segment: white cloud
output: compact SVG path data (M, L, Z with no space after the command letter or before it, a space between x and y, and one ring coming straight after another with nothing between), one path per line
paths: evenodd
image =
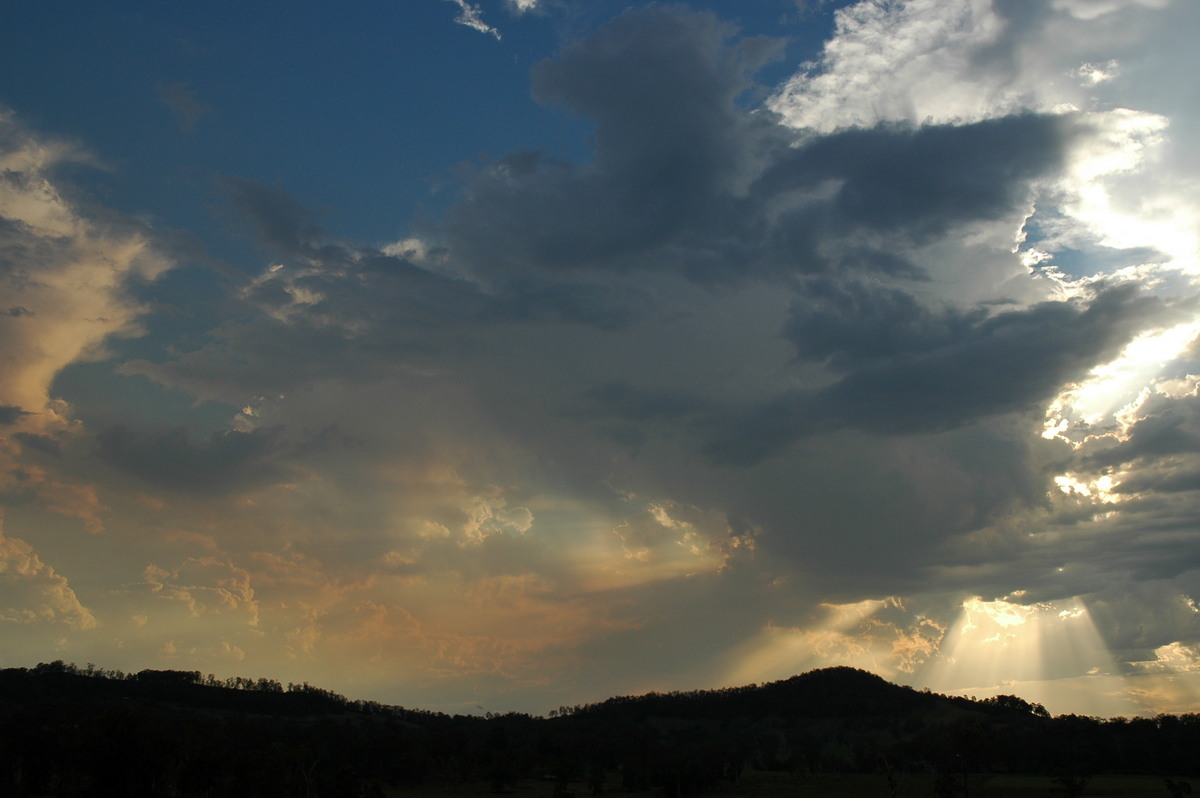
M456 4L460 12L454 21L460 24L487 35L491 35L498 40L502 37L497 29L483 22L481 7L472 4L466 0L445 0Z
M1111 59L1104 64L1090 63L1085 63L1080 66L1076 73L1085 86L1095 86L1112 80L1119 75L1119 65L1116 59Z
M172 266L143 226L108 212L89 213L56 178L55 169L66 163L92 163L91 157L75 145L42 137L26 129L9 110L0 107L0 295L5 296L0 311L0 405L16 413L11 424L0 426L0 489L37 494L54 512L82 519L91 531L101 530L101 505L93 486L75 483L53 470L50 463L33 461L27 455L37 447L56 452L83 433L68 403L51 395L52 381L67 365L104 359L110 339L141 335L140 319L147 309L128 292L132 283L155 280Z
M1144 33L1162 23L1153 10L1166 8L1169 1L1097 0L1063 0L1052 5L1056 11L1044 14L1035 8L1008 16L991 0L865 0L837 11L837 30L819 59L788 80L770 100L769 105L795 128L826 132L842 127L890 121L964 122L1022 111L1050 111L1065 104L1086 109L1093 101L1087 90L1100 83L1118 82L1117 64L1144 59Z
M0 282L5 298L0 320L0 404L16 405L34 413L54 415L48 393L51 380L66 364L102 357L106 338L139 334L138 318L145 309L129 297L125 289L128 280L153 280L172 266L155 248L145 232L132 225L105 224L90 218L64 196L53 178L54 168L68 161L88 160L86 155L69 144L43 139L23 129L11 112L0 110L0 215L6 224L0 234Z
M1131 663L1135 668L1150 672L1167 672L1171 673L1188 672L1200 672L1200 645L1189 645L1176 641L1154 649L1155 660Z
M1129 6L1138 5L1151 8L1165 8L1172 0L1053 0L1052 7L1057 10L1065 10L1075 18L1083 20L1092 20L1117 11Z
M987 0L910 0L898 3L869 0L838 10L836 35L828 42L820 60L791 78L768 103L792 127L826 133L847 126L868 126L884 121L973 121L1024 106L1024 99L1009 87L1004 76L990 71L970 69L973 53L997 41L1004 25Z

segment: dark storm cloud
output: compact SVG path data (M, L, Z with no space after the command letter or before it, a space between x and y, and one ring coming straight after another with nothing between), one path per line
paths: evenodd
M1085 595L1110 591L1141 582L1180 581L1187 593L1197 590L1196 573L1200 566L1200 539L1195 494L1160 494L1124 497L1119 502L1099 504L1077 496L1058 503L1051 517L1032 518L1017 525L1007 546L988 546L988 559L978 563L979 572L970 578L980 589L987 584L998 596L1018 585L1029 590L1026 601L1038 601L1066 595Z
M62 452L60 443L53 438L45 435L19 432L13 435L13 439L21 444L25 447L42 453L48 455L56 457L60 456Z
M919 240L943 233L958 222L1004 217L1025 202L1030 182L1057 169L1062 164L1065 148L1074 133L1071 118L1026 114L988 120L968 125L882 125L866 130L850 130L815 139L804 146L787 152L754 188L768 196L829 181L841 183L824 220L840 230L869 229L884 231L900 230Z
M670 8L629 12L534 70L534 97L585 115L595 123L594 162L578 166L522 151L497 160L473 178L447 229L450 250L481 276L532 268L554 269L669 270L706 282L842 268L917 276L922 270L894 247L847 239L865 232L901 237L901 243L923 242L964 222L1004 217L1027 202L1031 183L1060 166L1068 143L1084 131L1069 117L1024 114L965 125L883 125L867 130L848 130L804 141L765 110L750 111L738 105L752 74L774 50L760 39L731 42L732 30L708 15Z
M628 13L533 70L534 98L586 115L595 123L594 163L578 166L522 154L497 161L470 184L466 202L455 210L449 234L455 250L488 267L536 266L550 268L575 268L592 265L621 268L623 259L642 257L683 234L720 221L714 214L726 200L733 185L753 176L756 143L785 144L777 125L768 117L755 117L738 108L735 100L750 85L748 76L776 47L759 39L726 44L733 31L710 15L663 8Z
M624 382L610 382L585 392L582 402L590 407L583 414L603 417L607 417L626 422L674 422L710 411L710 404L700 397L686 391L677 389L661 390L651 390L640 388Z
M469 282L421 268L402 258L391 256L367 249L333 253L329 256L319 256L310 261L310 267L294 275L281 275L288 289L309 292L314 298L302 308L309 318L335 322L346 328L366 327L376 334L387 334L389 324L405 328L421 325L453 328L464 321L477 317L484 311L487 299Z
M573 280L561 279L556 280L518 279L503 285L501 291L494 292L480 317L482 321L515 321L574 322L606 330L622 329L637 318L653 315L654 296L633 284L586 279Z
M272 313L286 312L294 324L316 323L359 331L353 336L382 351L392 346L410 347L414 340L402 331L419 329L419 337L428 338L435 330L453 330L467 324L488 324L516 321L574 322L604 329L621 328L636 315L652 313L653 297L638 286L588 278L530 276L498 281L484 292L479 285L450 274L421 267L407 258L339 240L318 224L314 214L280 189L241 178L224 181L235 209L252 227L261 245L296 268L269 273L245 290L244 297ZM296 302L297 291L307 296L301 305ZM519 164L522 159L516 155L509 161Z
M1111 359L1134 334L1163 315L1163 304L1156 297L1139 296L1133 287L1109 290L1095 298L1085 309L1071 302L1045 302L1025 310L1004 312L979 322L958 338L940 341L926 349L912 349L902 357L858 370L829 390L820 402L828 414L862 428L880 431L929 430L953 428L990 415L1032 409L1051 398L1067 381L1081 376L1098 363Z
M318 222L315 215L280 188L244 178L231 176L221 178L218 182L224 188L233 207L245 221L249 222L259 244L267 249L285 255L312 255L329 235Z
M1083 376L1091 367L1113 357L1138 330L1164 318L1164 305L1156 298L1138 295L1131 286L1101 292L1086 308L1074 302L1048 302L983 318L920 311L889 290L874 299L880 321L866 327L865 336L851 331L854 322L841 325L842 337L817 341L816 353L842 356L841 370L848 372L839 382L821 391L790 393L733 422L708 450L717 460L732 463L757 461L803 436L823 429L847 427L881 433L931 432L958 428L994 415L1033 410L1053 396L1069 380ZM839 307L853 319L862 305L837 294L823 312L835 318ZM907 338L905 351L875 360L892 330ZM858 368L851 368L850 355L863 357ZM794 320L790 328L794 336L803 332Z
M1181 640L1192 640L1200 638L1200 615L1185 594L1195 586L1165 580L1142 583L1123 580L1089 598L1088 606L1111 649L1123 655L1126 660L1154 660L1153 649Z
M1091 455L1085 459L1088 465L1099 467L1125 464L1140 459L1152 461L1175 455L1200 453L1200 398L1194 397L1171 398L1156 393L1138 410L1142 415L1128 432L1126 438L1116 446ZM1147 475L1142 473L1138 475L1144 480Z
M925 351L949 344L968 332L986 318L986 308L964 311L953 308L935 310L928 307L907 291L851 279L843 281L827 277L810 279L793 304L784 334L795 346L800 358L824 361L837 370L853 369L865 362L888 358L911 352Z
M975 591L990 582L994 595L1002 595L1016 583L1031 590L1025 600L1034 601L1074 594L1099 596L1101 601L1119 602L1122 591L1146 589L1170 594L1172 607L1184 594L1195 595L1200 564L1200 516L1197 512L1197 498L1200 494L1200 457L1196 432L1198 403L1195 396L1172 397L1157 393L1132 412L1143 414L1114 446L1101 429L1074 457L1061 457L1049 473L1071 473L1084 484L1107 474L1119 480L1100 500L1092 490L1053 490L1048 504L1032 516L1004 525L1006 532L995 530L976 544L962 549L960 564L988 572L972 571ZM1129 620L1107 624L1112 641L1117 647L1165 645L1179 639L1184 626L1193 634L1199 619L1191 607L1175 620L1190 619L1188 625L1151 619L1167 610L1136 601L1145 608L1135 623L1159 631L1130 639L1130 631L1118 628Z
M182 427L159 433L141 434L119 424L96 435L99 458L143 480L159 486L199 493L220 493L252 488L284 478L286 471L274 462L280 446L280 429L262 429L246 432L231 430L213 433L206 442L194 442L188 430Z
M0 405L0 426L10 426L16 424L22 417L33 414L29 411L25 411L21 407L13 405Z
M416 330L434 342L442 331L503 321L574 322L611 330L654 314L654 298L625 271L668 271L705 283L831 270L918 278L924 272L903 248L966 221L1001 217L1026 201L1031 181L1053 170L1077 127L1068 118L1024 115L959 126L896 126L844 131L802 143L770 113L739 106L754 71L777 50L777 44L759 39L735 40L733 29L708 15L673 7L628 12L532 71L536 98L590 117L596 125L593 163L570 164L527 151L512 152L472 178L445 231L451 265L472 279L340 241L321 226L315 215L280 189L240 178L222 180L237 210L251 225L259 242L296 270L263 276L244 296L293 324L335 325L351 340L382 350L412 347ZM846 330L822 329L833 319L795 313L787 333L803 355L837 362L868 343L872 328L892 336L884 346L897 353L938 326L949 336L979 321L971 312L925 313L900 291L870 297L849 283L824 288L859 306L855 320L844 314ZM839 335L858 336L859 343L833 341Z
M1168 493L1187 493L1200 491L1200 462L1188 467L1172 467L1141 470L1132 476L1125 478L1112 489L1115 494L1138 494L1151 492Z

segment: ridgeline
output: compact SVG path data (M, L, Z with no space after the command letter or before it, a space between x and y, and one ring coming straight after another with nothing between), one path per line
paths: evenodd
M1171 778L1200 776L1200 715L1102 719L1069 715L1052 717L1040 706L1009 695L979 701L914 690L853 668L829 668L758 686L613 698L597 704L560 708L545 718L521 714L454 716L349 699L327 690L264 679L218 679L192 671L142 671L132 675L57 662L0 670L0 795L29 796L382 796L518 792L525 795L755 795L756 791L729 792L751 773L790 774L798 778L820 774L877 774L881 795L897 795L903 774L920 774L945 786L938 794L963 794L972 775L1025 774L1057 778L1066 794L1084 778L1103 774L1148 774L1182 790Z

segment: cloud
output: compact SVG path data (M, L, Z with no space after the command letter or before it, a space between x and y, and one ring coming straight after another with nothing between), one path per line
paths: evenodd
M501 35L497 29L488 25L483 21L480 6L472 4L466 0L445 0L454 3L460 8L455 22L484 34L493 36L497 40L501 40ZM518 4L519 10L523 11L533 5L527 2L523 5Z
M1058 180L1110 133L1105 116L1024 112L929 124L891 121L809 137L743 105L754 72L776 45L743 39L710 15L656 7L624 15L535 69L534 87L541 100L590 116L596 123L594 161L575 165L523 150L503 156L470 178L447 226L403 247L376 248L341 239L280 189L237 178L225 181L233 201L274 260L240 295L253 312L214 330L208 344L161 363L129 360L120 369L237 406L260 402L256 424L321 427L332 418L368 446L355 472L372 485L375 449L390 445L412 465L431 457L442 467L473 470L469 484L558 485L587 497L588 512L608 513L617 487L683 506L719 506L738 530L759 523L769 530L762 547L814 562L849 562L832 541L889 524L896 534L883 544L907 570L866 564L859 587L875 579L907 587L923 563L906 540L932 546L1026 503L1038 504L1049 482L1037 443L1011 444L1061 388L1112 356L1140 330L1158 325L1167 304L1126 287L1076 286L1064 299L1057 284L1032 274L1015 249L1031 203L1054 193ZM545 573L562 564L535 540L499 535L487 550L504 573L523 555ZM398 573L477 556L454 543L430 541L424 549L392 548ZM459 531L458 505L452 502L406 528ZM903 485L871 510L863 473L883 485ZM719 462L752 465L741 474L712 467L704 451ZM309 460L310 473L335 482L332 470ZM460 560L473 579L488 571L480 562ZM368 493L339 483L346 496Z
M796 348L799 357L824 361L837 371L851 370L865 362L883 360L914 351L925 351L954 342L988 316L986 307L965 311L953 307L927 308L915 294L897 288L852 278L841 281L826 277L818 277L805 282L805 290L794 301L784 333Z
M0 110L0 254L0 281L8 298L22 312L0 315L0 339L4 342L0 383L0 402L37 414L27 419L47 421L49 381L69 363L102 357L106 340L116 336L140 335L138 320L144 310L129 293L130 284L156 279L172 265L156 248L147 231L130 221L110 215L103 219L89 217L65 197L54 181L54 168L67 162L88 160L85 153L67 143L45 140L26 130L11 111Z
M465 201L453 210L447 238L453 253L468 263L490 262L489 271L522 272L529 266L562 270L596 266L629 269L658 247L717 218L711 215L733 189L753 175L755 152L746 142L769 140L776 126L738 109L734 101L749 87L748 74L776 49L776 44L755 40L727 43L733 30L711 16L664 8L623 14L592 36L533 68L534 98L590 117L596 125L594 165L578 166L549 160L536 153L518 153L496 161L468 185Z
M1150 19L1196 12L1115 2L1085 20L1085 5L914 0L848 5L821 61L769 96L754 81L782 43L743 36L713 15L659 4L623 13L532 70L535 98L591 122L590 155L572 161L524 148L467 168L445 216L369 243L348 238L278 185L238 176L220 179L229 207L260 249L258 268L241 264L205 329L172 321L198 318L191 293L154 282L170 263L146 228L77 201L36 159L82 157L19 131L2 240L13 297L0 321L18 366L0 378L6 497L39 496L106 534L84 538L98 558L135 545L144 588L104 594L120 655L233 664L401 701L486 689L536 708L621 693L784 677L799 666L854 663L913 679L945 656L943 641L970 595L1026 608L1080 593L1124 662L1180 664L1200 639L1184 596L1197 596L1195 559L1194 352L1187 353L1189 220L1188 121L1154 96L1139 54ZM1179 346L1129 367L1131 346L1168 336ZM460 22L496 36L472 4L459 2ZM1105 373L1129 377L1093 412ZM143 396L146 405L94 397Z
M15 424L23 417L31 414L30 411L26 411L15 405L4 405L0 407L0 425L7 426L11 426Z
M868 306L878 314L865 324L854 317L861 307L838 296L841 311L849 311L850 319L836 327L821 328L820 335L851 329L846 343L830 341L819 344L818 353L831 348L830 355L844 355L839 369L850 372L833 385L820 391L790 393L730 423L731 430L716 440L708 450L722 462L752 462L804 436L824 429L846 426L879 433L930 432L957 428L1000 414L1036 411L1052 398L1063 384L1084 375L1094 366L1112 359L1135 333L1162 317L1163 307L1155 297L1139 296L1132 286L1101 292L1086 308L1071 302L1049 302L993 315L925 312L893 292L885 292ZM877 357L878 340L895 337L908 346L887 358ZM801 347L809 346L803 323L794 320L790 326ZM867 355L851 372L846 354Z
M1048 111L1063 104L1087 107L1089 81L1072 85L1063 78L1093 60L1098 50L1119 63L1129 56L1135 61L1150 32L1166 20L1145 10L1168 8L1169 2L1055 3L1047 7L1022 2L977 2L973 0L908 0L899 4L869 1L850 4L836 12L837 28L817 62L798 72L775 93L768 105L798 129L822 133L848 127L870 127L885 121L967 122L1027 111ZM1172 13L1188 14L1182 4L1176 3Z
M182 130L189 131L193 129L200 118L212 111L211 107L197 100L185 83L161 83L157 89L158 99L166 105L174 115Z
M61 471L71 468L64 458L53 457L52 461L30 461L28 454L56 455L83 433L70 405L51 393L54 378L69 364L103 361L113 340L141 336L147 307L136 298L137 289L157 279L173 266L145 225L82 201L80 192L59 180L57 170L69 163L95 165L91 156L74 144L43 137L27 129L10 110L0 109L0 286L13 305L0 319L0 420L6 433L0 440L0 489L15 495L35 495L54 512L83 520L91 532L102 529L100 501L94 486Z
M297 202L279 187L266 185L246 178L225 176L218 181L225 190L231 205L243 220L248 222L260 245L267 249L289 256L316 256L329 235L318 222L315 214Z
M18 432L13 435L12 439L26 448L54 457L60 456L62 452L61 443L54 438L49 436Z
M1166 646L1178 646L1180 640L1200 641L1200 620L1189 597L1183 587L1191 580L1150 580L1139 583L1103 588L1089 599L1089 608L1105 635L1110 648L1125 661L1140 662L1155 656L1154 652Z
M867 669L903 683L922 665L936 655L946 630L934 621L909 612L899 598L887 597L843 604L823 603L814 609L813 616L803 627L788 627L770 624L743 645L736 658L736 669L726 678L729 684L754 683L786 678L799 672L837 664Z
M881 124L866 130L850 130L827 135L789 152L774 169L767 170L758 180L762 190L770 196L801 187L832 183L837 187L830 200L839 232L859 227L880 230L902 229L917 237L944 234L953 224L968 220L1003 218L1028 202L1032 181L1060 169L1071 140L1076 137L1071 117L1018 114L967 124L921 125Z
M1114 445L1103 447L1104 441L1098 440L1091 448L1096 450L1086 456L1086 463L1093 467L1117 466L1130 463L1136 460L1161 461L1175 455L1191 455L1200 449L1200 398L1195 396L1169 397L1160 393L1154 393L1135 410L1136 415ZM1135 476L1141 480L1148 480L1150 471L1140 469ZM1134 485L1125 485L1126 490L1134 489Z
M470 182L445 231L450 257L463 271L490 283L535 269L571 273L599 268L619 273L667 269L707 284L849 268L917 276L924 271L907 257L907 249L970 223L1012 218L1027 208L1039 180L1058 174L1076 140L1089 135L1087 124L1068 115L1017 114L965 124L917 125L893 122L804 141L777 116L742 106L753 73L776 52L776 42L734 38L732 29L707 15L665 8L626 13L533 71L534 97L587 116L596 124L594 162L580 165L551 160L536 152L513 152L482 169Z
M189 558L172 571L153 564L146 567L143 578L151 591L167 599L184 603L191 615L197 617L212 613L232 612L245 615L248 626L258 626L259 609L248 571L213 557Z
M1051 397L1058 387L1114 356L1134 334L1163 316L1162 304L1153 297L1139 296L1134 288L1121 288L1102 293L1084 308L1074 303L1045 302L1025 310L1003 312L978 322L963 337L926 348L915 348L896 360L858 370L824 392L817 404L828 415L858 426L893 431L952 428L993 414L1033 410Z
M0 623L61 625L72 630L89 630L97 627L97 620L87 608L82 605L66 579L43 561L29 544L23 540L9 537L0 528Z
M123 426L115 426L100 432L96 437L99 458L152 484L202 493L245 490L285 478L287 471L274 461L280 430L268 428L256 429L245 432L230 430L212 433L207 441L201 444L194 444L187 429L183 427L159 433L139 434Z

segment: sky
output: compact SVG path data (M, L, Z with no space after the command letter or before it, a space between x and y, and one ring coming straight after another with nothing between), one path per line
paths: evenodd
M318 685L352 697L452 713L548 711L622 695L763 683L832 664L864 668L900 684L963 695L1015 694L1059 712L1106 716L1200 711L1200 95L1200 4L1189 0L770 0L664 3L563 0L422 0L173 4L14 0L0 7L0 666L61 660L126 671L166 668Z

